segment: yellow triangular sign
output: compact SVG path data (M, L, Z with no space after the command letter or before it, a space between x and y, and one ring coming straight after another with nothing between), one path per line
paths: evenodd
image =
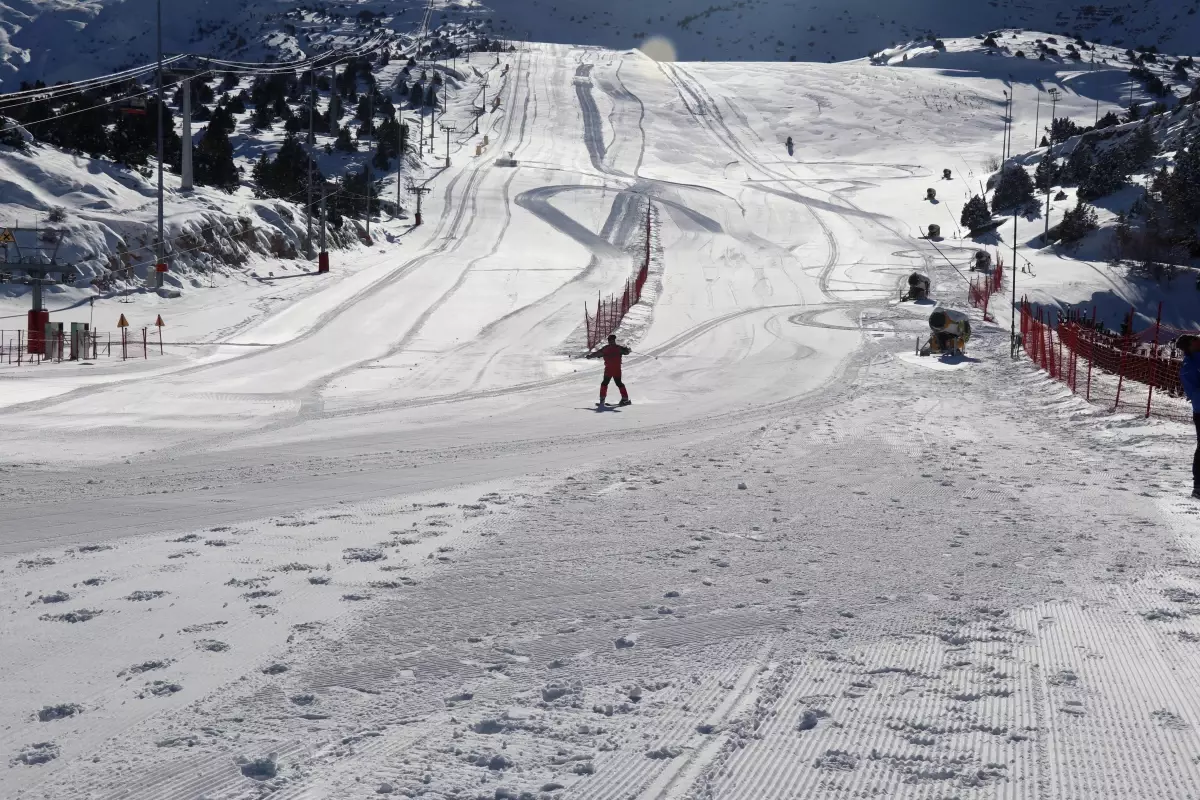
M123 328L128 327L129 324L124 314L121 314L118 323L118 328Z
M158 327L162 327L166 325L162 319L161 315L158 315L155 324Z
M4 244L15 243L15 239L10 229L4 228L6 229L0 230L0 244Z

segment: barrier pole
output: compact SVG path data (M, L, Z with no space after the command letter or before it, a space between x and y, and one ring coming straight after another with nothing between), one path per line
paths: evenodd
M1113 410L1116 411L1119 409L1119 402L1123 384L1125 363L1127 350L1123 344L1122 346L1121 357L1118 370L1119 378L1115 401ZM1122 337L1122 341L1125 342L1125 337Z
M1073 330L1074 341L1074 345L1071 349L1072 358L1070 374L1071 374L1071 386L1073 394L1077 394L1077 360L1079 340L1079 329L1077 325Z
M1147 403L1146 410L1146 418L1150 417L1153 391L1155 387L1155 379L1158 363L1159 365L1157 349L1158 345L1162 307L1163 303L1160 301L1156 318L1153 349L1151 353L1151 364Z
M144 359L148 359L148 342L147 329L145 326L143 329L143 347Z
M128 357L127 352L127 328L121 328L121 340L122 356L122 360L127 360Z

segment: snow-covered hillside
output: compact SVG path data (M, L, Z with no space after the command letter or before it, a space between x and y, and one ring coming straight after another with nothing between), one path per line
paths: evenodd
M164 9L164 46L167 52L189 52L256 61L271 55L283 60L322 48L325 25L306 23L307 10L324 10L351 18L370 13L384 29L412 33L432 5L434 24L478 20L500 37L628 49L658 38L657 51L686 60L756 60L841 61L861 57L918 36L962 37L998 28L1024 28L1125 46L1154 45L1165 51L1188 52L1200 38L1197 0L1166 0L1097 4L1074 0L966 2L946 0L906 0L881 6L876 0L668 0L650 6L637 0L433 0L370 0L332 5L287 1L264 4L209 0L202 3L175 4ZM155 54L155 0L93 0L81 4L52 0L10 0L0 6L0 90L15 86L18 80L71 80L150 60Z

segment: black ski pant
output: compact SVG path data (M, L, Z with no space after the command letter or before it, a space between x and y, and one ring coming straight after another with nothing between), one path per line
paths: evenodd
M1194 455L1193 464L1193 481L1194 489L1200 490L1200 413L1195 413L1194 418L1197 434L1197 447Z

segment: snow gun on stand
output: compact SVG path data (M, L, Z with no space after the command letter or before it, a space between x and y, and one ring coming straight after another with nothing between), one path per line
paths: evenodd
M970 322L966 314L955 310L939 308L930 315L929 320L931 334L927 342L918 352L921 356L936 354L943 356L960 356L964 354L965 347L971 336Z
M901 302L910 301L922 301L928 298L931 285L930 279L926 276L922 274L914 272L908 278L908 288L901 298Z

